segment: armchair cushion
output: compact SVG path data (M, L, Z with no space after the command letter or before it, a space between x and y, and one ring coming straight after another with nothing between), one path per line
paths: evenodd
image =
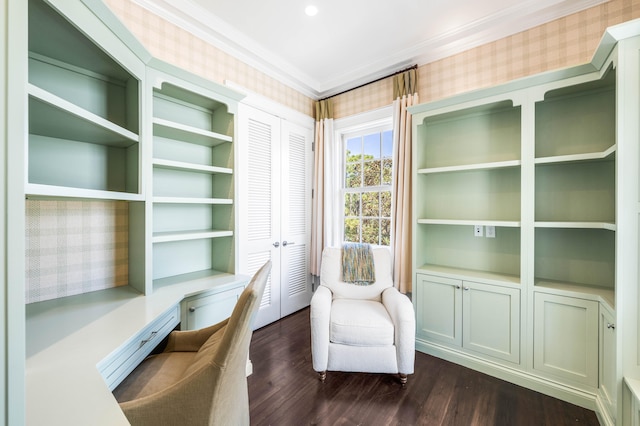
M338 299L333 302L331 311L330 330L330 342L335 343L356 346L382 346L394 344L394 325L385 308L381 303L369 300Z

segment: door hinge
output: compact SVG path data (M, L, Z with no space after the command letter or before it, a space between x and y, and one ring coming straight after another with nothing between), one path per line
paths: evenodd
M315 150L315 142L312 142L312 152L316 151Z

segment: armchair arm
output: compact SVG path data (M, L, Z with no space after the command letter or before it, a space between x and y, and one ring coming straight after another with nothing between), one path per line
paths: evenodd
M169 334L167 345L163 352L197 352L205 341L207 341L210 336L227 325L228 318L220 322L211 326L196 330L174 331Z
M311 338L312 360L314 370L318 372L323 372L327 370L328 363L329 341L329 334L330 315L332 299L332 292L326 287L321 285L316 290L312 298L310 305Z
M415 352L415 318L413 305L407 296L402 294L395 287L389 287L382 294L382 302L389 314L394 324L395 332L395 344L397 349L398 367L399 373L404 374L411 374L414 372Z

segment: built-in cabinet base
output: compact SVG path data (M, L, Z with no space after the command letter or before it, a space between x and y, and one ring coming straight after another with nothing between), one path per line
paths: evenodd
M607 30L591 64L537 76L409 108L412 115L413 159L413 298L417 320L417 349L596 411L602 424L616 424L622 411L618 395L624 371L637 372L637 316L629 313L637 311L638 171L638 58L640 54L640 21ZM618 322L624 335L616 336Z
M414 295L416 303L417 327L417 336L429 340L461 349L466 352L491 359L496 359L519 364L520 340L520 304L519 289L418 273Z

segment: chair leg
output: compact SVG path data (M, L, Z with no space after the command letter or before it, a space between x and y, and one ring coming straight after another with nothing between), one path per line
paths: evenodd
M405 374L400 373L399 376L400 382L403 387L406 386L407 382L407 375Z
M325 381L327 372L326 373L326 369L325 371L318 372L320 381L323 382Z

